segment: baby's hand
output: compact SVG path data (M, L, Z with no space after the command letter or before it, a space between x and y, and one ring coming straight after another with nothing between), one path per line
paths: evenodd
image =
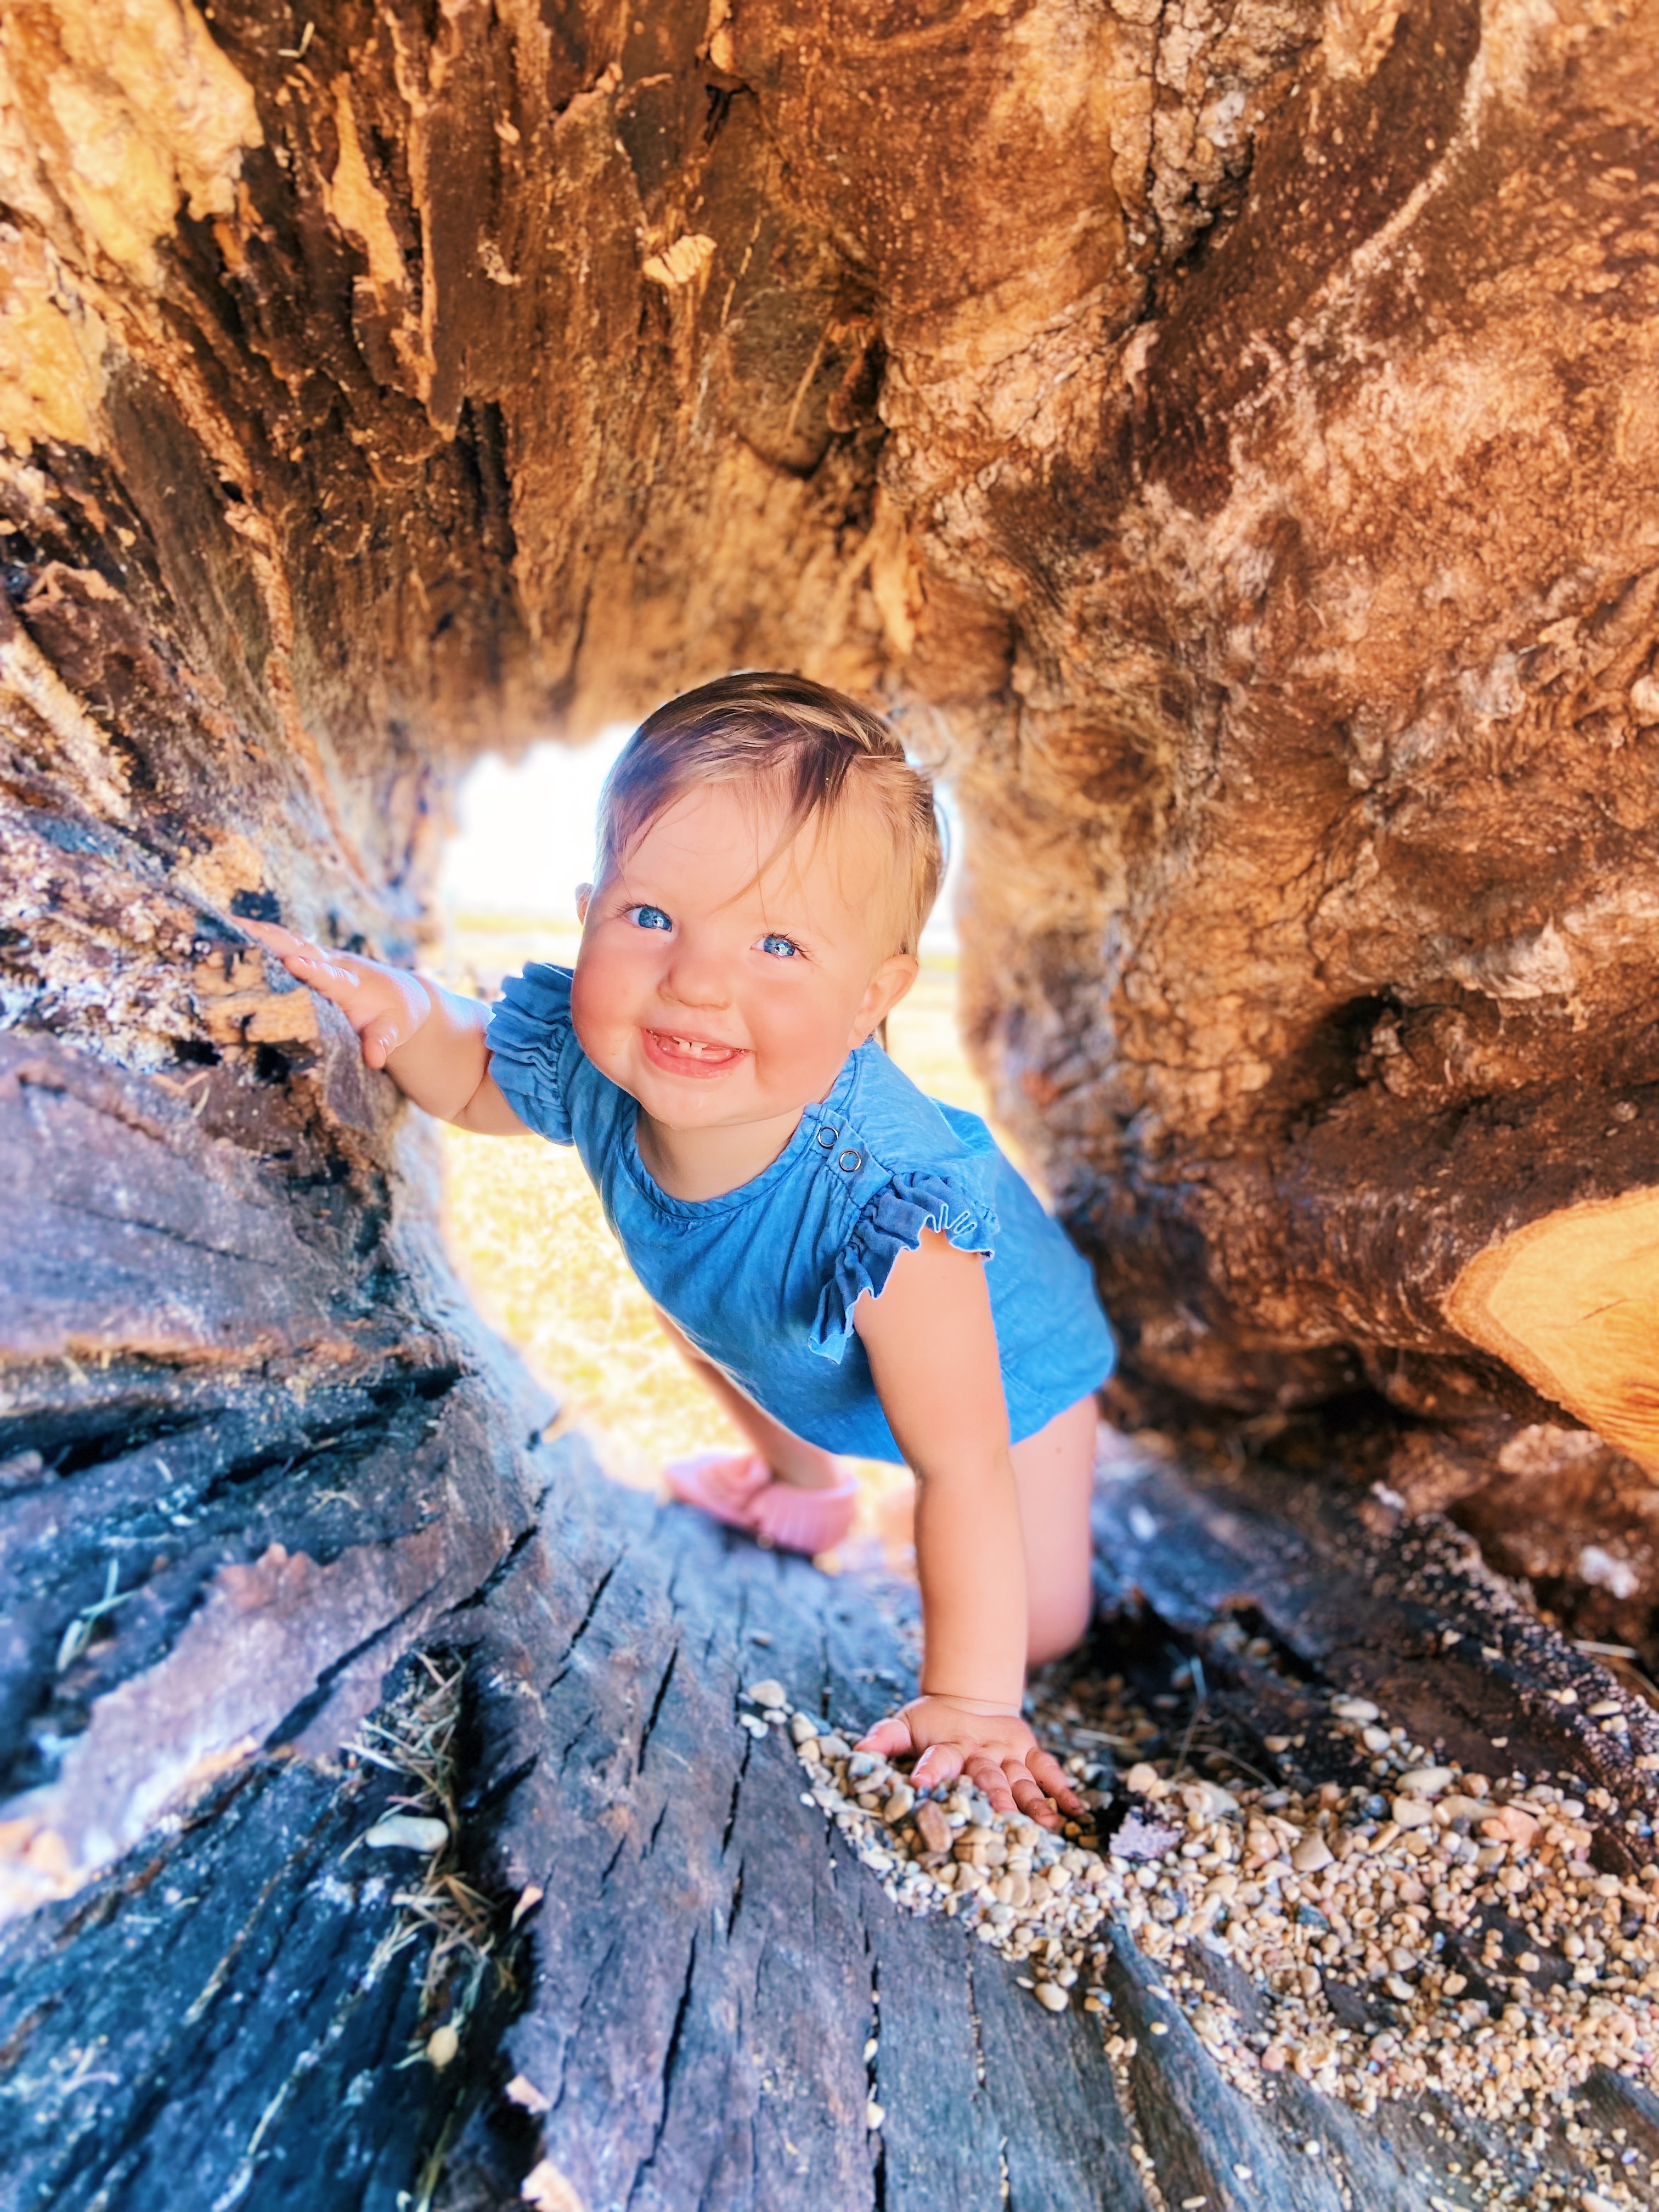
M1018 1810L1045 1828L1058 1827L1062 1814L1075 1817L1085 1809L1056 1758L1039 1747L1031 1729L1019 1715L988 1716L975 1712L945 1697L923 1695L868 1732L856 1747L890 1759L920 1753L910 1778L917 1789L950 1784L964 1773L999 1814Z
M290 974L338 1006L359 1037L367 1066L383 1069L391 1053L410 1039L427 1020L433 1008L430 996L416 975L356 955L325 951L278 926L246 920L242 926L278 959Z

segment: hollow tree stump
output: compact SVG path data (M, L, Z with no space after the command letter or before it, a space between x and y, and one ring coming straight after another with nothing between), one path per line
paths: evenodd
M1115 1522L1106 1551L1180 1643L1243 1591L1311 1676L1388 1680L1447 1741L1512 1705L1544 1753L1630 1792L1616 1750L1543 1696L1576 1662L1519 1612L1480 1662L1420 1638L1473 1632L1473 1571L1358 1517L1448 1504L1600 1639L1654 1648L1644 1212L1659 1176L1656 908L1654 10L1517 0L1186 11L1029 0L997 10L665 0L635 12L254 0L18 0L0 21L0 1536L9 1577L0 1658L8 2146L0 2192L94 2205L509 2201L541 2155L592 2201L938 2204L939 2156L968 2202L1136 2203L1137 2147L1178 2194L1325 2205L1341 2169L1367 2201L1419 2204L1443 2114L1242 2107L1174 2027L1109 2079L1082 2016L1048 2021L948 1925L898 1921L800 1804L786 1759L729 1726L741 1624L768 1617L798 1692L874 1706L897 1647L853 1593L611 1510L538 1443L548 1412L471 1323L433 1237L430 1155L334 1018L270 969L240 925L278 917L333 943L410 958L453 775L480 745L584 732L730 665L782 662L900 706L951 757L971 829L964 958L971 1035L1123 1326L1128 1393L1177 1429L1239 1415L1243 1474L1146 1477L1158 1545ZM462 2051L398 2067L419 2016L391 1882L346 1852L397 1786L334 1762L421 1648L467 1657L459 1865L519 1981L480 1995ZM1650 2142L1650 2111L1623 2075L1585 2086L1586 2126ZM1295 1701L1282 1669L1240 1670L1212 1662L1240 1729ZM866 2008L879 1985L891 2122L864 2131ZM1246 1450L1302 1407L1300 1486ZM1112 1992L1127 2018L1158 2002L1121 1945ZM512 2064L550 2110L502 2103Z

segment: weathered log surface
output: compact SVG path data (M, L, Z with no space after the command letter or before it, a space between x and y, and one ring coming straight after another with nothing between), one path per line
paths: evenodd
M1431 2188L1462 2203L1448 2167L1488 2161L1489 2185L1593 2179L1559 2115L1543 2153L1448 2106L1386 2105L1369 2121L1286 2075L1257 2104L1230 2087L1179 2012L1156 1997L1163 1974L1120 1932L1108 1975L1112 2018L1045 2014L955 1921L899 1913L813 1804L781 1736L757 1742L736 1725L739 1690L763 1673L784 1680L796 1705L856 1723L908 1688L903 1596L822 1576L607 1485L557 1447L544 1523L476 1601L430 1626L427 1644L466 1659L458 1863L492 1905L512 1986L489 1980L452 2068L434 2072L414 2043L420 1948L384 1955L410 1856L351 1848L398 1790L393 1777L296 1758L253 1762L71 1903L46 1908L0 1939L9 2208L201 2212L216 2204L386 2209L430 2183L450 2212L517 2203L525 2176L550 2166L585 2207L856 2212L860 2206L1092 2212L1149 2204L1145 2169L1169 2203L1201 2194L1228 2212L1325 2212L1350 2201L1419 2212ZM1307 1717L1318 1683L1370 1691L1425 1740L1477 1755L1502 1722L1515 1763L1602 1778L1652 1817L1630 1753L1539 1689L1607 1678L1509 1599L1450 1531L1372 1531L1304 1481L1239 1479L1143 1455L1101 1492L1103 1612L1090 1665L1168 1673L1171 1659L1206 1652L1211 1698L1256 1759L1297 1784L1342 1771L1322 1741L1276 1760L1260 1740ZM1603 2074L1585 2092L1597 2148L1622 2126L1649 2179L1659 2101L1632 2079ZM1212 1632L1243 1608L1279 1655L1250 1662ZM1127 2072L1103 2056L1106 2027L1140 2037ZM545 1893L510 1936L510 1908L532 1884Z
M216 1060L239 1072L237 1110L354 1132L349 1207L391 1169L386 1110L308 1091L319 1030L240 939L238 915L274 912L324 937L407 953L454 763L481 742L584 729L732 663L778 660L891 699L951 751L969 823L969 1021L1001 1098L1089 1249L1140 1378L1245 1412L1365 1388L1439 1431L1485 1531L1525 1524L1494 1468L1519 1431L1560 1426L1554 1481L1577 1479L1569 1413L1646 1456L1654 1316L1620 1277L1517 1336L1486 1328L1469 1271L1504 1241L1659 1187L1655 932L1655 265L1654 3L1255 0L1232 10L1018 0L1007 8L656 4L642 11L343 4L306 17L270 0L129 0L112 46L90 0L28 0L3 21L3 593L5 1020L174 1083ZM1564 1545L1552 1578L1592 1604L1619 1585L1642 1635L1659 1553L1622 1508L1608 1583ZM20 1299L18 1342L54 1354Z
M779 661L890 699L951 747L973 830L966 954L973 1033L1124 1327L1133 1387L1242 1411L1338 1400L1306 1463L1376 1475L1414 1512L1448 1506L1591 1632L1650 1649L1659 1560L1645 1454L1654 1317L1617 1263L1508 1339L1486 1327L1484 1254L1528 1251L1659 1187L1655 921L1655 0L1330 0L979 5L577 4L21 0L0 15L0 1531L13 1602L0 1635L0 1776L15 2111L41 2112L0 2181L22 2203L395 2203L448 2135L450 2189L511 2199L538 2145L599 2203L939 2203L941 2154L962 2201L1039 2205L1135 2202L1128 2113L1172 2190L1225 2203L1247 2164L1287 2203L1331 2203L1330 2171L1284 2148L1301 2116L1230 2104L1178 2034L1111 2083L1081 2019L1046 2021L946 1925L897 1922L797 1802L785 1762L727 1727L741 1621L767 1617L798 1693L873 1702L896 1649L847 1590L609 1512L527 1441L545 1417L469 1323L432 1237L430 1161L331 1014L270 973L239 926L260 915L400 958L412 952L451 777L479 744L586 729L729 665ZM1476 1628L1454 1564L1379 1565L1350 1515L1255 1462L1178 1493L1161 1550L1119 1528L1110 1547L1183 1638L1237 1586L1314 1673L1393 1668L1419 1729L1452 1740L1510 1699L1533 1729L1561 1647L1522 1624L1479 1665L1413 1639ZM538 1881L515 2024L501 1992L451 2069L390 2070L416 2008L375 1949L401 1910L340 1856L380 1786L321 1769L415 1644L471 1653L466 1865L496 1903ZM1427 2118L1324 2116L1366 2201L1420 2204ZM866 2136L861 2008L878 1985L888 2017L892 2121ZM1225 1688L1243 1728L1293 1694L1272 1668ZM508 2058L560 2100L539 2124L500 2103ZM179 2040L160 2041L156 1945L178 1942ZM1146 2002L1123 1950L1117 2003Z

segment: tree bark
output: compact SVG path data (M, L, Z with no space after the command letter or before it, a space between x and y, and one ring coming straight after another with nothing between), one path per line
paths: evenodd
M465 1315L432 1231L432 1160L420 1130L240 927L256 916L398 959L414 953L448 790L470 753L577 735L732 665L787 664L888 702L947 757L970 823L963 971L971 1036L1006 1114L1042 1164L1126 1339L1126 1417L1243 1422L1262 1510L1314 1513L1267 1450L1346 1500L1316 1571L1346 1590L1358 1495L1454 1508L1581 1631L1653 1651L1658 268L1653 4L17 0L0 24L0 1537L15 1597L0 1648L6 1899L24 2078L100 2092L69 2163L28 2167L66 2202L155 2202L164 2117L204 2146L215 2123L168 2102L158 2040L107 2066L49 1960L138 1942L154 1883L192 1896L198 1863L236 1959L251 1856L322 1958L335 1844L369 1801L328 1760L416 1644L473 1654L482 1881L532 1873L503 1681L550 1685L605 1572L590 1534L564 1577L536 1532L574 1479L537 1442L547 1413ZM392 1985L360 2003L344 1963L374 1958L384 1898L352 1900L313 2034L234 2045L234 2120L185 2199L271 2194L306 2136L298 2081L344 2095L412 2017ZM759 2121L726 2165L675 2147L617 2178L574 2115L544 2130L592 2202L863 2202L870 2157L834 2130L810 2185ZM1117 2109L1069 2044L1077 2085L1054 2101L1011 2026L1012 2078L975 2104L964 2173L1006 2134L1017 2201L1066 2203L1060 2149L1133 2201ZM377 2204L422 2183L453 2114L482 2191L520 2183L512 2133L464 2118L487 2057L341 2126L326 2202ZM604 1881L535 1939L527 2051L586 1987ZM682 1539L634 1532L662 1632L710 1599L672 1571ZM854 1979L811 2061L814 2094L854 2097ZM707 2000L798 2055L787 2002L738 1977ZM1142 2094L1200 2147L1217 2108L1172 2062ZM765 1911L824 1912L827 1875L771 1858ZM927 2145L892 2142L883 2187L924 2204ZM685 1756L713 1725L735 1657L702 1683ZM686 1812L686 1850L708 1856L720 1784ZM870 1938L855 1905L827 1941L842 1968ZM1272 1546L1237 1569L1272 1598Z

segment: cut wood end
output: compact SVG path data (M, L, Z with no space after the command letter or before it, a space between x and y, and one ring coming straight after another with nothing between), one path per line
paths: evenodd
M1534 1385L1644 1466L1659 1474L1659 1190L1645 1190L1562 1210L1533 1222L1475 1257L1462 1271L1443 1304L1448 1319L1463 1335L1515 1368Z

